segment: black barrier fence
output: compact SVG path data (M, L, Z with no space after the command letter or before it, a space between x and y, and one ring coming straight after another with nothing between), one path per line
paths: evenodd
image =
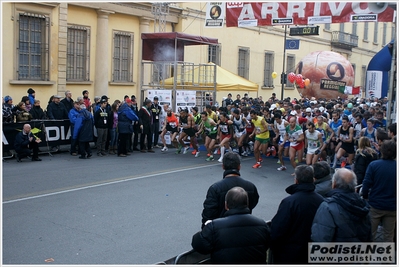
M14 141L16 136L23 128L23 124L30 124L33 132L35 136L40 138L42 141L39 145L39 147L52 147L62 145L66 145L70 144L70 138L72 134L69 120L35 120L31 121L15 123L3 123L3 134L2 138L3 148L3 153L14 149Z

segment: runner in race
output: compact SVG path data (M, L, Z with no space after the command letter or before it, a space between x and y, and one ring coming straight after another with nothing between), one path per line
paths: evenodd
M312 165L317 162L320 156L320 153L321 147L323 143L322 134L318 131L315 129L315 125L312 121L308 121L307 125L307 129L305 132L305 147L307 148L306 159L306 164L308 165Z

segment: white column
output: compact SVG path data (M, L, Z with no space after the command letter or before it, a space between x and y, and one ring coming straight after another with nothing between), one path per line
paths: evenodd
M108 18L109 14L113 14L114 12L102 10L98 10L97 13L98 14L97 21L96 46L95 61L94 84L94 91L93 98L96 94L96 96L108 95L108 89L109 71L110 67L109 65L111 61L110 56L111 56L109 43L111 39L108 30Z

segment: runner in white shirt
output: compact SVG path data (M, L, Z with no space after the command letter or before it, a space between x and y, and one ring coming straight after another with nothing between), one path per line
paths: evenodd
M305 132L305 147L307 148L306 159L306 164L308 165L312 165L317 162L320 156L320 153L321 147L323 143L322 134L318 131L315 128L315 124L312 122L308 122L307 125L307 129Z
M286 120L281 118L281 114L277 112L274 116L274 130L276 134L276 137L274 137L274 142L278 143L278 154L279 162L282 166L277 169L280 170L286 170L283 159L283 155L288 157L289 147L290 147L290 143L288 140L284 142L284 138L286 133L286 128L289 124Z

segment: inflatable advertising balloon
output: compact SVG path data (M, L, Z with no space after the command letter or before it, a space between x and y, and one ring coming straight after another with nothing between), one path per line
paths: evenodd
M350 62L344 57L336 52L326 51L316 51L318 52L313 52L304 57L297 65L295 71L296 76L295 80L297 83L297 89L302 96L309 98L314 97L317 99L321 98L332 99L336 99L337 97L346 98L347 96L339 91L340 87L350 86L354 86L354 71ZM303 83L303 87L299 86ZM299 80L298 75L301 75Z

